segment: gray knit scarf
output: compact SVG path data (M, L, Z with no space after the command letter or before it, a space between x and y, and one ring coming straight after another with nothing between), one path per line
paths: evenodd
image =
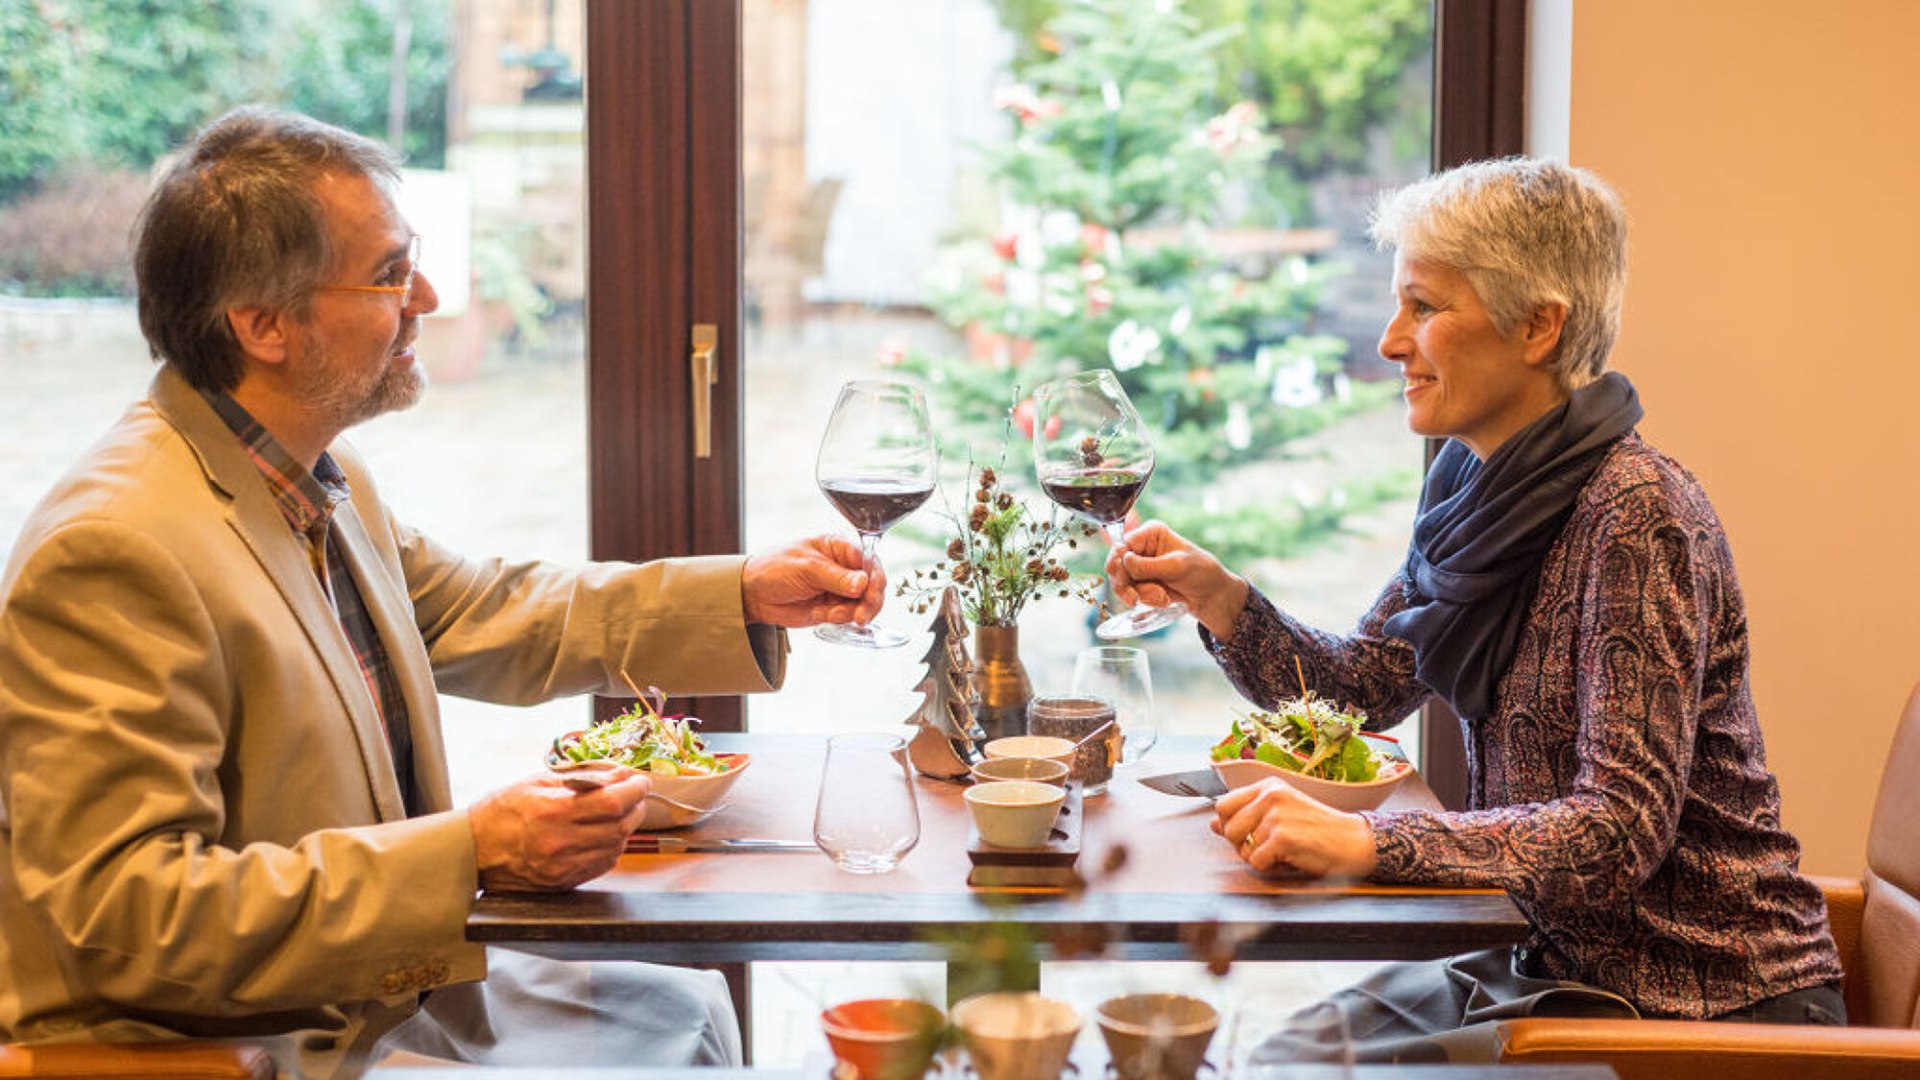
M1611 372L1571 394L1569 399L1511 437L1482 464L1464 444L1449 439L1426 476L1405 569L1405 594L1410 606L1385 621L1386 634L1405 640L1413 647L1417 679L1445 699L1462 718L1476 723L1491 714L1498 684L1513 660L1546 553L1561 532L1580 493L1615 441L1629 433L1642 415L1636 392L1625 377Z

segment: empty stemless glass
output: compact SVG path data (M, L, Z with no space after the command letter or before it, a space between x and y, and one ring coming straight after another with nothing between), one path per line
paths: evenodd
M840 734L829 738L816 807L814 841L840 868L853 873L874 874L892 871L916 844L921 832L916 798L904 738L889 734Z
M1159 731L1153 708L1153 694L1148 656L1143 649L1120 646L1098 646L1082 650L1077 656L1071 688L1074 694L1105 699L1113 704L1123 740L1123 761L1138 761L1156 744Z

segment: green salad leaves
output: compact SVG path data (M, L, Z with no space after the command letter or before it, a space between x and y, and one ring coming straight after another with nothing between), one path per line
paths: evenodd
M1365 721L1364 714L1342 712L1323 701L1308 696L1281 703L1275 712L1255 711L1235 720L1229 735L1213 747L1210 758L1217 761L1244 758L1258 760L1292 772L1338 782L1361 783L1378 778L1384 759L1359 736Z
M641 699L619 716L557 738L550 749L550 759L577 762L608 760L659 776L702 776L726 772L731 767L728 761L709 752L691 726L699 721L695 717L662 715L666 698L655 688L649 688L654 700Z

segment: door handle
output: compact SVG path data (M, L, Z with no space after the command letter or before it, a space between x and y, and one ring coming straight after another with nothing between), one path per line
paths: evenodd
M718 381L717 346L717 324L695 324L692 329L691 375L693 450L695 458L710 458L712 454L712 388Z

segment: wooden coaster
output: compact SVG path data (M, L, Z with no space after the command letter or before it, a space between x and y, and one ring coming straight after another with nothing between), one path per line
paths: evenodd
M1077 881L1074 866L1081 852L1083 827L1082 786L1077 780L1065 784L1066 794L1052 830L1044 844L1034 848L1003 848L988 844L980 838L976 828L969 826L967 853L972 866L967 883L979 888L1068 888Z

